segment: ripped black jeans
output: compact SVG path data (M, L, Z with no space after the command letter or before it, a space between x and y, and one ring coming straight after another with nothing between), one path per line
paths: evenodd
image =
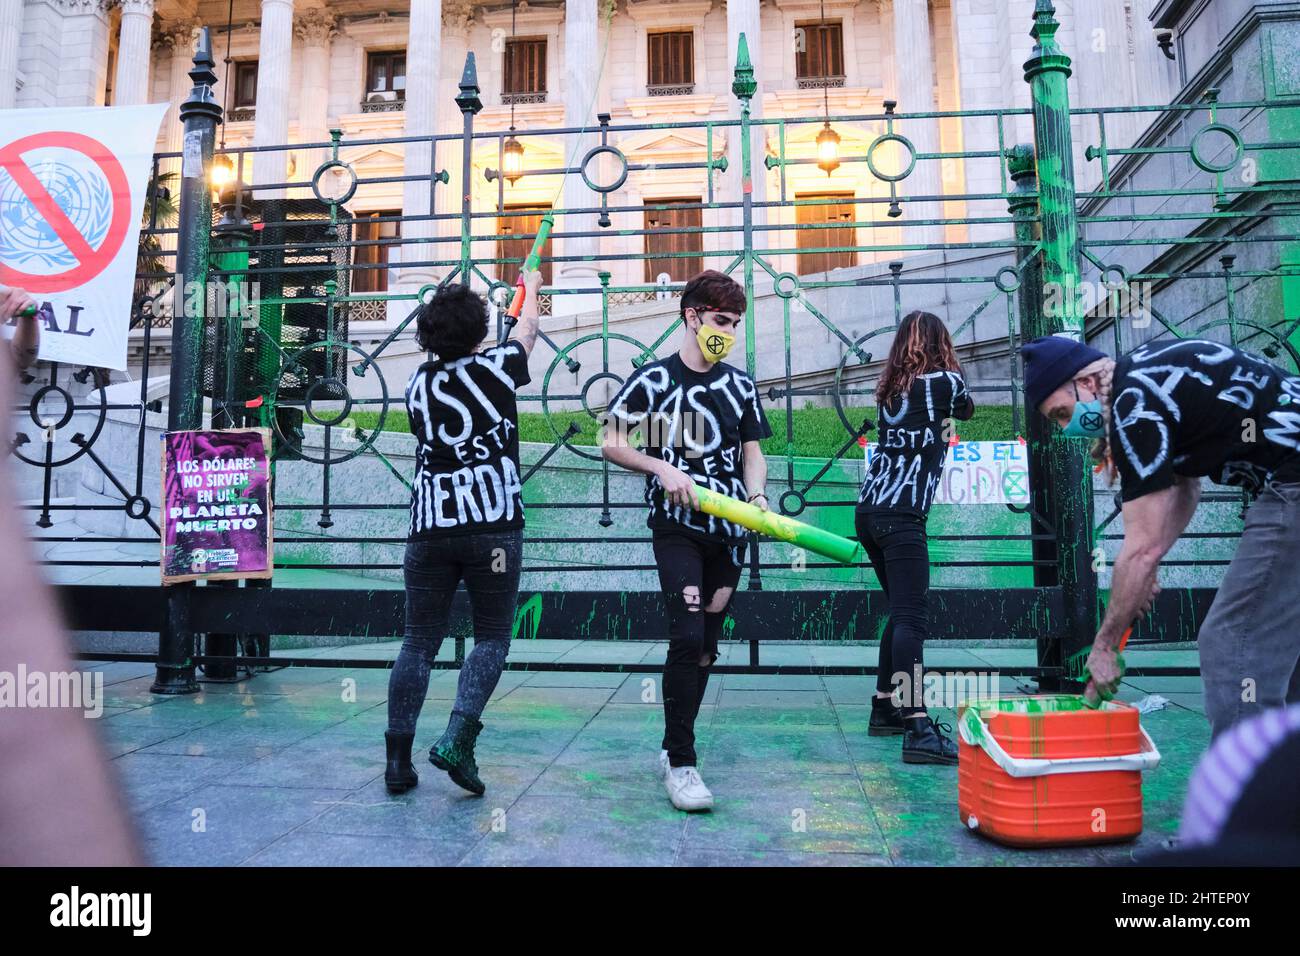
M743 567L745 542L706 539L686 534L655 530L651 541L669 619L669 647L661 686L666 727L662 745L668 752L671 767L696 766L694 727L709 679L710 667L699 664L707 656L710 664L718 658L718 646L730 600L718 611L705 611L720 589L729 589L733 594Z

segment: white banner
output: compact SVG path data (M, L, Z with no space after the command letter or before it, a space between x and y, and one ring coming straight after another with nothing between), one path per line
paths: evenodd
M937 505L1000 504L1028 505L1029 495L1027 446L1017 439L1010 441L981 441L957 442L950 445L934 501ZM874 459L878 446L871 442L865 449L867 463Z
M39 359L122 370L126 368L128 332L142 216L157 135L167 104L149 104L141 106L10 110L0 111L0 283L25 289L37 303L49 304L53 315L42 325Z

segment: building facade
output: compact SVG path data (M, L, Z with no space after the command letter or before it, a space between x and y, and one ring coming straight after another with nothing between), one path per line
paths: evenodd
M191 54L199 26L211 29L227 147L322 143L338 128L346 141L457 132L462 119L453 102L467 53L475 53L484 105L476 130L537 130L594 125L602 112L616 125L734 119L739 105L730 89L739 33L746 33L758 83L754 117L880 114L889 100L903 113L973 111L1030 105L1021 67L1030 53L1033 0L596 0L475 4L451 0L0 0L0 108L170 102L157 150L178 151L181 131L175 109L190 90ZM1073 102L1079 106L1166 102L1179 88L1178 63L1164 54L1150 19L1157 0L1058 2L1062 46L1074 56ZM635 228L725 226L726 214L698 207L706 188L701 171L658 168L702 156L709 146L699 131L647 130L614 138L637 170L610 200L619 207L655 206ZM806 232L812 245L841 247L899 240L888 232L833 228L836 221L854 221L856 206L830 201L882 195L885 186L860 163L846 163L828 175L812 164L786 167L786 197L828 200L822 205L770 210L790 229L776 246L804 242L795 226L812 221L832 228ZM669 233L633 248L613 235L581 248L587 254L638 253L647 258L615 264L615 285L682 278L705 261L691 255L702 237ZM901 130L921 152L955 152L998 145L991 117L910 120ZM999 191L998 166L952 161L919 165L904 187L916 194L958 196ZM429 172L427 147L399 144L345 149L343 157L363 180ZM427 213L427 187L415 182L365 185L348 207L358 217ZM258 155L240 175L252 184L306 179L323 157L322 149ZM880 257L860 251L779 255L776 267L803 275L868 264ZM557 194L551 177L523 177L505 188L504 206L540 215ZM567 143L531 134L523 161L534 169L564 166ZM428 282L427 270L358 272L355 292ZM876 123L838 123L842 152L861 154L881 130ZM552 284L591 287L594 266L558 263L547 278ZM786 156L815 156L817 125L792 126ZM383 221L358 226L357 238L397 240L398 223ZM973 232L964 224L922 232L923 242L961 241ZM563 206L590 204L577 176L564 184ZM738 144L719 132L711 146L732 155L731 176L738 175ZM520 240L507 240L475 253L516 259ZM775 127L768 127L755 141L758 158L777 150ZM954 200L928 218L981 214ZM775 190L777 173L768 169L754 185L759 199ZM500 223L502 233L528 232L531 220L517 215ZM1004 134L1007 145L1029 139L1029 117ZM1111 130L1112 142L1136 138L1136 118ZM369 246L362 255L400 260L401 248ZM498 187L476 175L473 189L494 200ZM495 148L484 144L483 167L496 166ZM455 175L458 164L439 155L434 163ZM459 196L454 180L442 195Z

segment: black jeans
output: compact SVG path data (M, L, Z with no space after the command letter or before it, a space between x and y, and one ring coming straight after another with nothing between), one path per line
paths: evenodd
M407 543L404 567L406 594L405 638L390 678L388 709L389 731L412 734L428 689L430 668L447 633L453 595L463 579L471 602L475 643L461 668L454 709L477 720L499 679L509 647L515 618L522 552L522 530L415 539Z
M913 716L925 713L921 691L921 676L923 669L923 644L927 633L929 569L929 558L925 516L905 511L872 510L856 512L856 531L889 602L889 617L881 642L877 683L877 693L892 693L903 675L902 699L904 716Z
M731 600L720 611L704 612L721 588L734 590L739 580L745 547L744 543L708 540L685 534L655 530L651 539L664 598L669 614L669 646L662 684L665 730L662 747L667 750L671 767L696 766L694 725L709 681L710 668L699 663L706 655L711 665L718 657L718 644Z

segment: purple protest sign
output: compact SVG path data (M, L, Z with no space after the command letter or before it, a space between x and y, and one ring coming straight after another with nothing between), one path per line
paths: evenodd
M273 536L269 493L269 430L251 429L170 432L163 435L162 472L163 489L162 574L163 584L202 579L270 578L272 571Z

